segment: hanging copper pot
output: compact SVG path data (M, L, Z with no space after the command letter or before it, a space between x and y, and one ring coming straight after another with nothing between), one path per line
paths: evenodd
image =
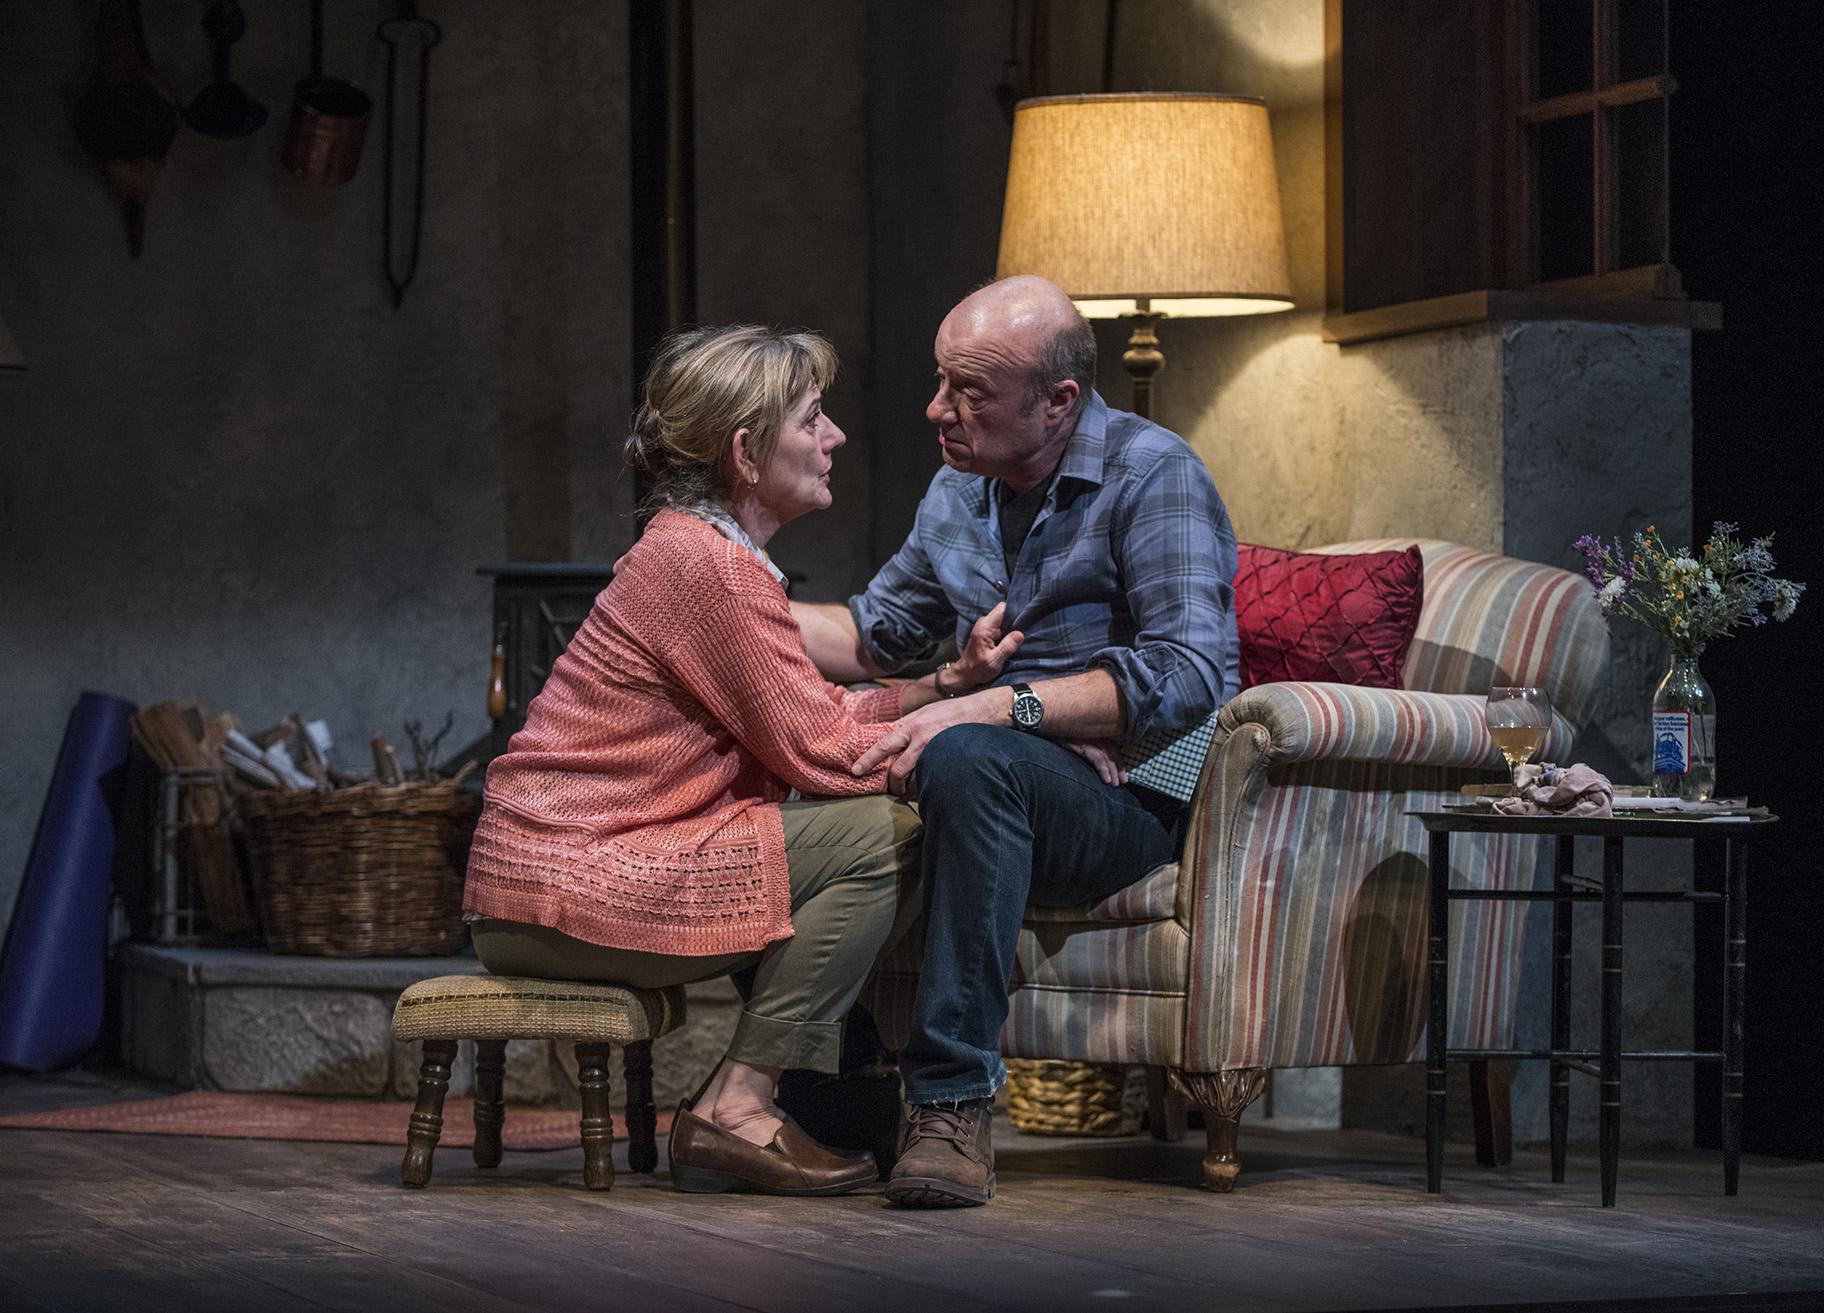
M288 131L280 157L286 170L303 181L320 184L340 184L351 180L357 171L373 101L369 94L351 82L322 75L323 0L311 0L312 36L311 74L296 84Z

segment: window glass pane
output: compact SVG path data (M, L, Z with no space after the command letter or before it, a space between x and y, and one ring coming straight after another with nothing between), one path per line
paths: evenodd
M1587 275L1593 272L1593 116L1581 115L1540 124L1534 131L1537 166L1537 183L1539 279L1545 281Z
M1665 101L1655 99L1611 110L1617 170L1617 266L1623 269L1667 260L1668 199Z
M1618 81L1628 81L1653 76L1667 71L1666 44L1666 0L1618 0L1617 29Z
M1537 95L1541 99L1592 87L1592 39L1593 25L1592 0L1538 0L1536 37L1538 62Z

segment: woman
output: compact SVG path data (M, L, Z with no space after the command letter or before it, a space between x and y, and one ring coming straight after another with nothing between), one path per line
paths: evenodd
M772 1100L782 1068L837 1071L841 1024L879 953L915 911L918 819L906 804L883 796L885 767L857 779L849 768L905 710L992 680L1022 637L999 634L1000 611L983 618L956 664L900 687L853 694L822 681L808 657L765 545L781 525L830 504L830 459L846 438L821 407L838 362L820 336L743 326L693 330L669 339L654 357L626 454L651 479L658 510L530 706L525 726L491 765L464 896L479 958L494 973L605 981L650 989L738 973L747 998L726 1058L672 1124L669 1167L684 1190L836 1194L875 1178L872 1159L824 1149L781 1113ZM832 801L787 802L792 788Z

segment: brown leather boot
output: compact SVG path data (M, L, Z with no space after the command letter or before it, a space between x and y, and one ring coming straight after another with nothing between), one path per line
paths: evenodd
M992 1100L984 1099L954 1105L909 1105L898 1159L886 1186L887 1197L899 1205L918 1207L951 1207L983 1205L993 1196L995 1184L991 1135Z
M876 1179L876 1166L871 1154L850 1155L834 1152L817 1143L788 1117L768 1146L754 1144L692 1113L689 1103L679 1107L671 1128L668 1152L669 1168L674 1184L685 1193L712 1193L735 1190L782 1195L831 1195L844 1193Z

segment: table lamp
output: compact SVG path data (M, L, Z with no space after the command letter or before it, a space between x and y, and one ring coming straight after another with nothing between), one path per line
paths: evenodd
M1133 410L1150 418L1152 378L1165 364L1155 331L1158 318L1268 313L1293 308L1267 107L1257 98L1193 93L1122 93L1040 97L1016 106L996 277L1038 273L1064 288L1086 318L1132 318L1133 324L1123 360L1133 380Z

